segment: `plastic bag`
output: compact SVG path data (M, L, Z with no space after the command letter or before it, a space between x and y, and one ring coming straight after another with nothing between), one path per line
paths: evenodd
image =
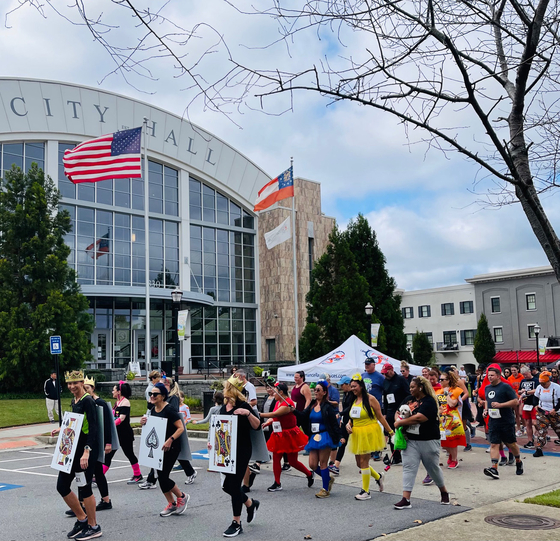
M406 449L407 447L407 442L402 430L402 427L398 427L395 432L394 439L394 449L397 450L401 451Z

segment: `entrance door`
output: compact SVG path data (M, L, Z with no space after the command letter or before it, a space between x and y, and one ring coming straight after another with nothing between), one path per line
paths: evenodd
M142 371L146 371L146 334L145 330L134 330L134 360L139 362ZM161 365L161 360L163 352L162 343L162 331L151 331L151 369L160 369Z
M92 332L91 339L93 345L92 350L92 354L94 359L90 366L93 370L95 368L100 369L111 368L111 350L112 352L111 339L112 333L110 329L97 329Z

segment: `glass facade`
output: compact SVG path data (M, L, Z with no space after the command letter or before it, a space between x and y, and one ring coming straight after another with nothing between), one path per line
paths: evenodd
M8 143L0 144L0 166L2 171L10 170L14 164L25 172L28 171L33 162L37 163L39 168L44 170L45 152L45 146L43 142L19 142L15 143Z

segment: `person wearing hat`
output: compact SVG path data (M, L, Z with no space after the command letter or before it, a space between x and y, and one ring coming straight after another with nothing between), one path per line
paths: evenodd
M385 377L383 385L383 409L387 421L392 430L395 431L395 416L398 409L405 398L410 395L409 385L406 379L402 376L396 373L393 366L390 362L386 362L382 367L381 372ZM390 445L393 459L392 463L398 465L402 463L402 459L400 451L394 449L394 444L390 441ZM389 457L385 456L385 462L390 461Z
M98 538L102 536L101 528L96 521L96 504L91 485L99 451L98 422L97 408L93 399L86 391L84 385L84 375L82 370L74 370L65 374L65 380L73 397L71 404L72 412L84 415L84 420L79 434L74 443L76 447L75 458L70 473L60 471L58 475L57 490L77 519L72 530L68 533L66 537L81 540ZM71 489L71 485L77 473L82 473L86 484L78 488L78 496ZM60 427L51 432L51 436L59 435ZM83 500L85 511L80 504Z
M50 378L45 381L44 386L44 392L46 399L46 405L48 417L51 423L55 423L54 413L58 414L56 409L56 405L60 397L62 389L61 385L57 381L57 374L55 370L51 370Z
M329 466L329 470L334 477L338 476L340 464L344 456L348 440L348 434L346 430L346 426L349 420L349 413L353 398L353 394L350 386L351 378L347 376L343 376L339 382L340 389L343 391L342 407L340 424L345 440L338 448L337 451L336 458L333 465Z
M543 449L547 442L547 435L550 426L560 439L560 385L551 381L551 373L548 371L542 371L539 376L539 384L534 393L534 397L538 401L537 408L535 427L537 433L536 440L536 449L533 455L535 457L543 457ZM559 442L556 439L555 443Z

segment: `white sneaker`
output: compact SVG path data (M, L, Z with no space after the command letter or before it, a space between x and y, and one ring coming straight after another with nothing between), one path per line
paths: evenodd
M370 492L366 492L366 491L362 489L359 494L355 496L355 499L358 500L367 500L371 499L371 497Z
M491 446L489 446L486 450L485 452L488 453L492 452L491 451Z
M138 488L141 489L152 489L157 488L157 487L156 483L151 483L147 481L144 482L139 484L138 483Z
M185 483L185 484L189 485L194 483L194 481L197 476L197 471L195 470L192 476L187 476Z

